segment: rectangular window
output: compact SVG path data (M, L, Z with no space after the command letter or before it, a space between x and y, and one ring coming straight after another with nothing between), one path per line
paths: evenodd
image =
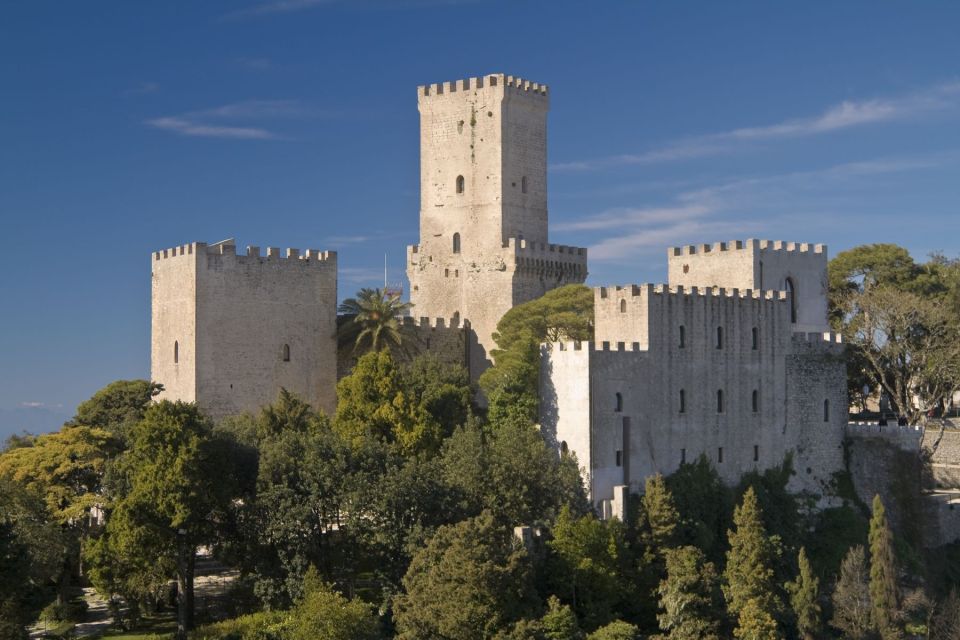
M759 449L758 445L754 445L753 450L753 459L755 462L759 460Z
M615 463L617 467L622 467L622 450L617 450L615 454Z
M686 461L686 449L682 447L681 452L681 457L680 463L685 465Z
M719 447L718 450L718 463L722 463L723 461L723 447Z

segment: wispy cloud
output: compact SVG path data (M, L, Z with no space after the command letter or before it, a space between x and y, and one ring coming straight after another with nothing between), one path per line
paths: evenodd
M325 239L325 244L332 246L352 245L365 243L371 239L370 236L360 235L354 236L330 236Z
M273 130L260 124L235 123L238 121L257 121L322 116L330 113L309 108L295 100L248 100L228 104L212 108L191 111L180 115L160 117L147 120L146 124L155 128L186 136L246 140L275 140L286 138Z
M682 139L660 148L636 154L624 154L588 160L552 164L551 169L557 171L585 171L632 164L652 164L705 157L733 152L747 143L812 136L870 124L908 119L928 112L957 106L960 98L960 81L950 81L919 92L893 98L875 99L864 101L844 101L813 117L792 119L768 125L738 128L728 131Z
M340 267L338 270L338 275L344 282L359 283L382 283L384 275L382 268L348 267Z
M27 401L29 402L21 402L19 406L22 408L35 409L39 408L43 408L47 405L43 402Z
M762 234L791 216L801 215L811 220L810 210L823 212L850 205L848 188L862 188L873 183L861 180L897 173L921 170L956 162L960 157L957 150L923 157L885 158L839 164L812 170L736 178L678 193L670 204L655 207L613 208L577 220L561 221L553 226L560 232L576 232L596 236L589 247L591 260L611 262L629 262L639 255L646 256L664 251L666 247ZM862 198L853 199L860 207Z

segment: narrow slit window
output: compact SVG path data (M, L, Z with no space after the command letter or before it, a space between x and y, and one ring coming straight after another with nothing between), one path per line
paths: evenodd
M457 233L454 233L452 241L452 249L454 254L459 254L461 250L461 237L458 231Z
M622 467L623 459L623 454L622 450L617 450L615 456L615 463L617 467Z
M825 399L823 403L823 422L829 422L830 418L830 413L829 400Z
M679 395L679 413L685 413L685 390L680 388Z
M627 310L627 304L625 299L621 299L620 302L620 312L624 314Z
M521 177L521 189L522 193L526 194L528 191L528 180L526 176Z
M179 361L179 345L178 341L175 341L174 345L173 356L173 361L176 365Z
M685 329L684 325L679 325L679 348L685 348Z
M282 358L284 362L290 362L290 349L289 344L284 344L282 350Z
M465 190L465 181L464 176L460 175L456 177L456 194L463 194Z
M716 394L717 402L717 413L724 413L724 397L723 390L718 390Z
M785 284L788 300L790 318L790 322L795 324L797 321L796 296L795 285L792 278L787 278Z
M723 327L717 327L716 332L716 349L723 349Z
M723 447L719 447L718 450L718 463L723 463Z
M752 349L756 351L759 347L759 329L756 327L752 327Z
M759 410L759 394L758 390L752 390L752 411L756 414Z
M682 447L681 451L680 462L681 465L686 463L686 449Z
M623 409L623 398L621 393L617 391L615 398L615 411L620 413Z
M753 449L753 459L755 462L759 461L759 446L754 444Z

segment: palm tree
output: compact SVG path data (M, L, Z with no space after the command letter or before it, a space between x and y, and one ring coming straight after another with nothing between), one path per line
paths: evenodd
M414 337L410 327L402 323L400 317L414 305L401 301L399 294L379 289L362 288L354 298L345 299L338 307L338 312L349 318L338 327L338 340L340 348L351 347L353 356L358 356L368 351L376 351L387 349L407 354Z

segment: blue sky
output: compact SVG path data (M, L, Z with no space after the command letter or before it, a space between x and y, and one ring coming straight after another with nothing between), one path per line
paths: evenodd
M177 244L235 237L240 245L335 249L340 253L340 296L380 281L386 252L392 280L402 280L405 245L417 242L418 184L417 85L501 71L551 85L549 200L553 242L590 246L590 284L662 281L666 246L752 237L828 243L831 253L867 242L899 242L921 260L932 251L960 254L960 2L475 2L451 0L237 0L233 2L31 2L0 5L0 207L5 265L0 282L0 435L20 427L51 429L82 400L113 379L149 376L149 252Z

